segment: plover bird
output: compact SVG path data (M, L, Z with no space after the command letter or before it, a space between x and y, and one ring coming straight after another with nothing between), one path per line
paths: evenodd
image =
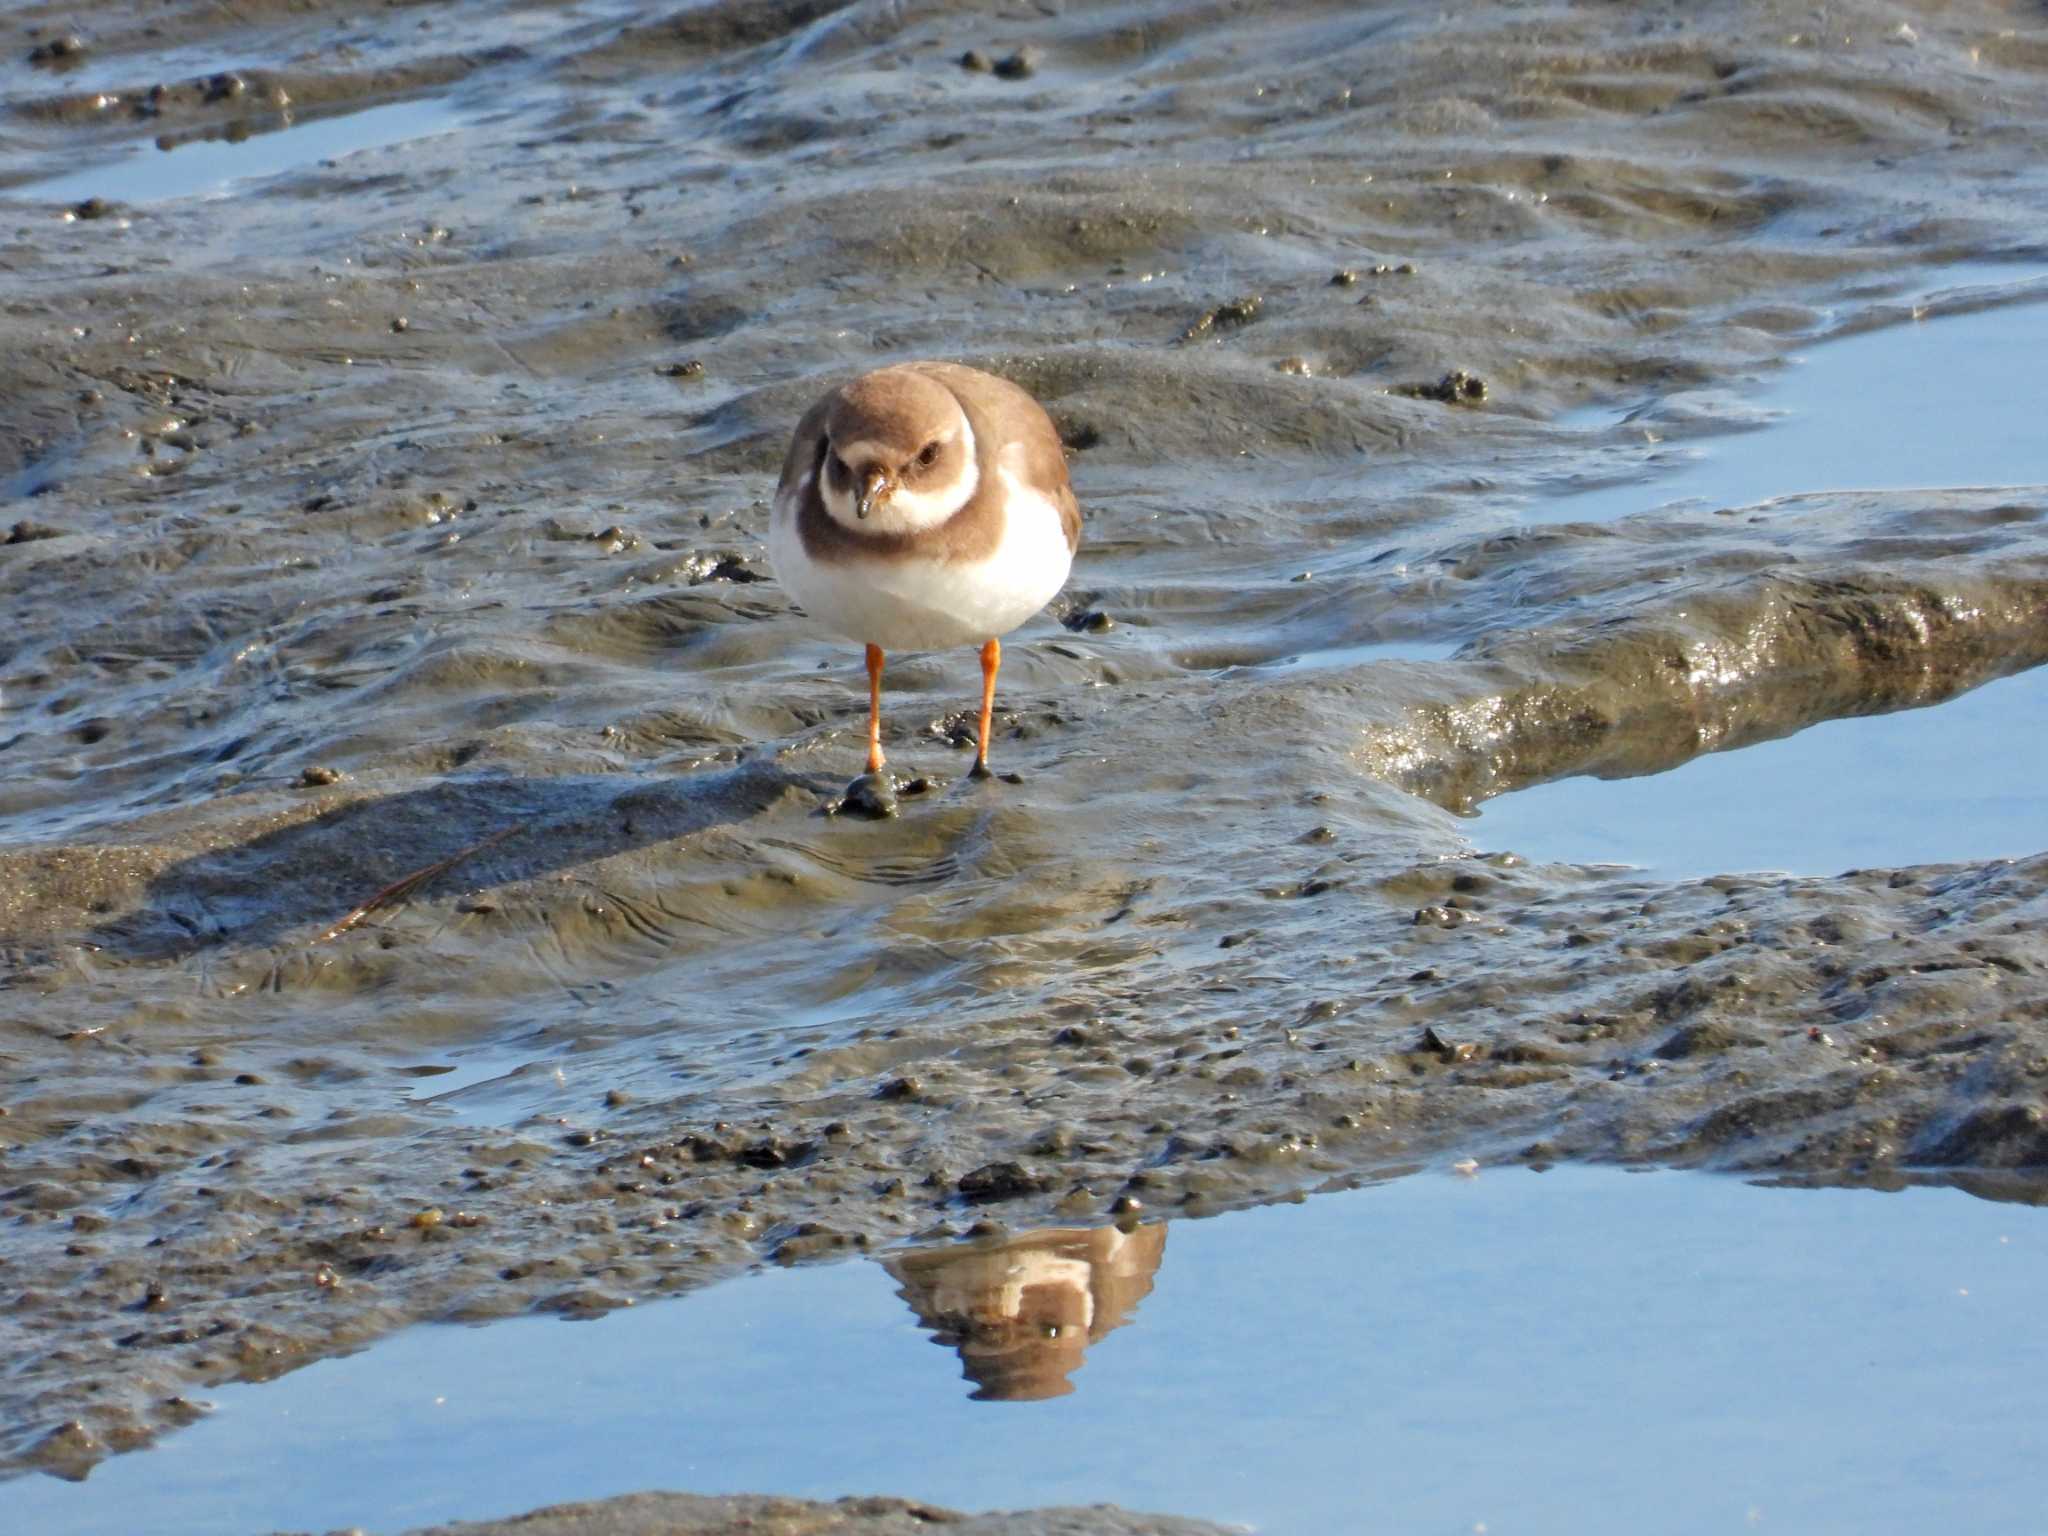
M1007 381L955 363L912 362L875 370L829 392L806 413L795 430L772 506L770 561L783 585L816 622L865 646L869 689L868 774L879 774L885 762L880 740L880 689L886 651L979 645L983 677L975 776L987 777L993 701L1002 637L1043 608L1067 580L1082 522L1057 430L1033 397Z

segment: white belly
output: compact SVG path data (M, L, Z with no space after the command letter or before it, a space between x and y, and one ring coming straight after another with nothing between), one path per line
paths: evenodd
M975 644L1006 634L1041 610L1063 586L1073 562L1055 507L1004 476L1008 494L1004 534L994 553L982 562L960 563L903 559L824 565L809 559L797 533L794 500L801 486L772 512L769 554L779 581L816 623L842 636L889 650L923 650Z

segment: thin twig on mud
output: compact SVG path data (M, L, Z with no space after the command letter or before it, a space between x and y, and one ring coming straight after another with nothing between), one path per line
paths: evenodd
M381 889L310 942L315 945L332 941L357 926L380 909L403 900L430 882L467 860L505 840L520 829L519 824L512 824L440 860L409 873Z

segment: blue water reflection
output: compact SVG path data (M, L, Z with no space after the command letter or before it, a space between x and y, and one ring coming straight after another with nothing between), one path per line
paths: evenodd
M2032 1528L2048 1431L2039 1412L2048 1346L2035 1314L2048 1274L2048 1224L2039 1210L1926 1187L1895 1193L1766 1189L1706 1176L1571 1169L1437 1175L1197 1222L1107 1248L1071 1233L1007 1254L973 1250L921 1273L864 1262L773 1272L585 1324L521 1320L480 1330L428 1327L264 1386L222 1390L215 1416L74 1486L37 1478L6 1490L15 1523L52 1536L131 1528L139 1510L156 1536L358 1523L383 1531L649 1487L830 1496L880 1490L968 1508L1102 1501L1252 1523L1275 1536L1346 1530L1640 1533ZM954 1356L967 1316L1008 1339L1009 1363ZM1035 1328L1046 1340L1036 1362L1017 1355Z

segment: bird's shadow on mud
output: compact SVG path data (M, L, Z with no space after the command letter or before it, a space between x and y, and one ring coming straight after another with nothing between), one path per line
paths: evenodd
M357 799L235 845L195 854L168 867L150 881L140 905L100 924L85 939L92 947L124 961L176 960L216 946L263 947L291 937L316 942L393 884L451 859L447 869L391 898L389 904L529 881L637 849L748 822L786 799L815 805L829 785L763 758L726 769L657 779L600 775L545 777L486 775L449 779L421 788Z

